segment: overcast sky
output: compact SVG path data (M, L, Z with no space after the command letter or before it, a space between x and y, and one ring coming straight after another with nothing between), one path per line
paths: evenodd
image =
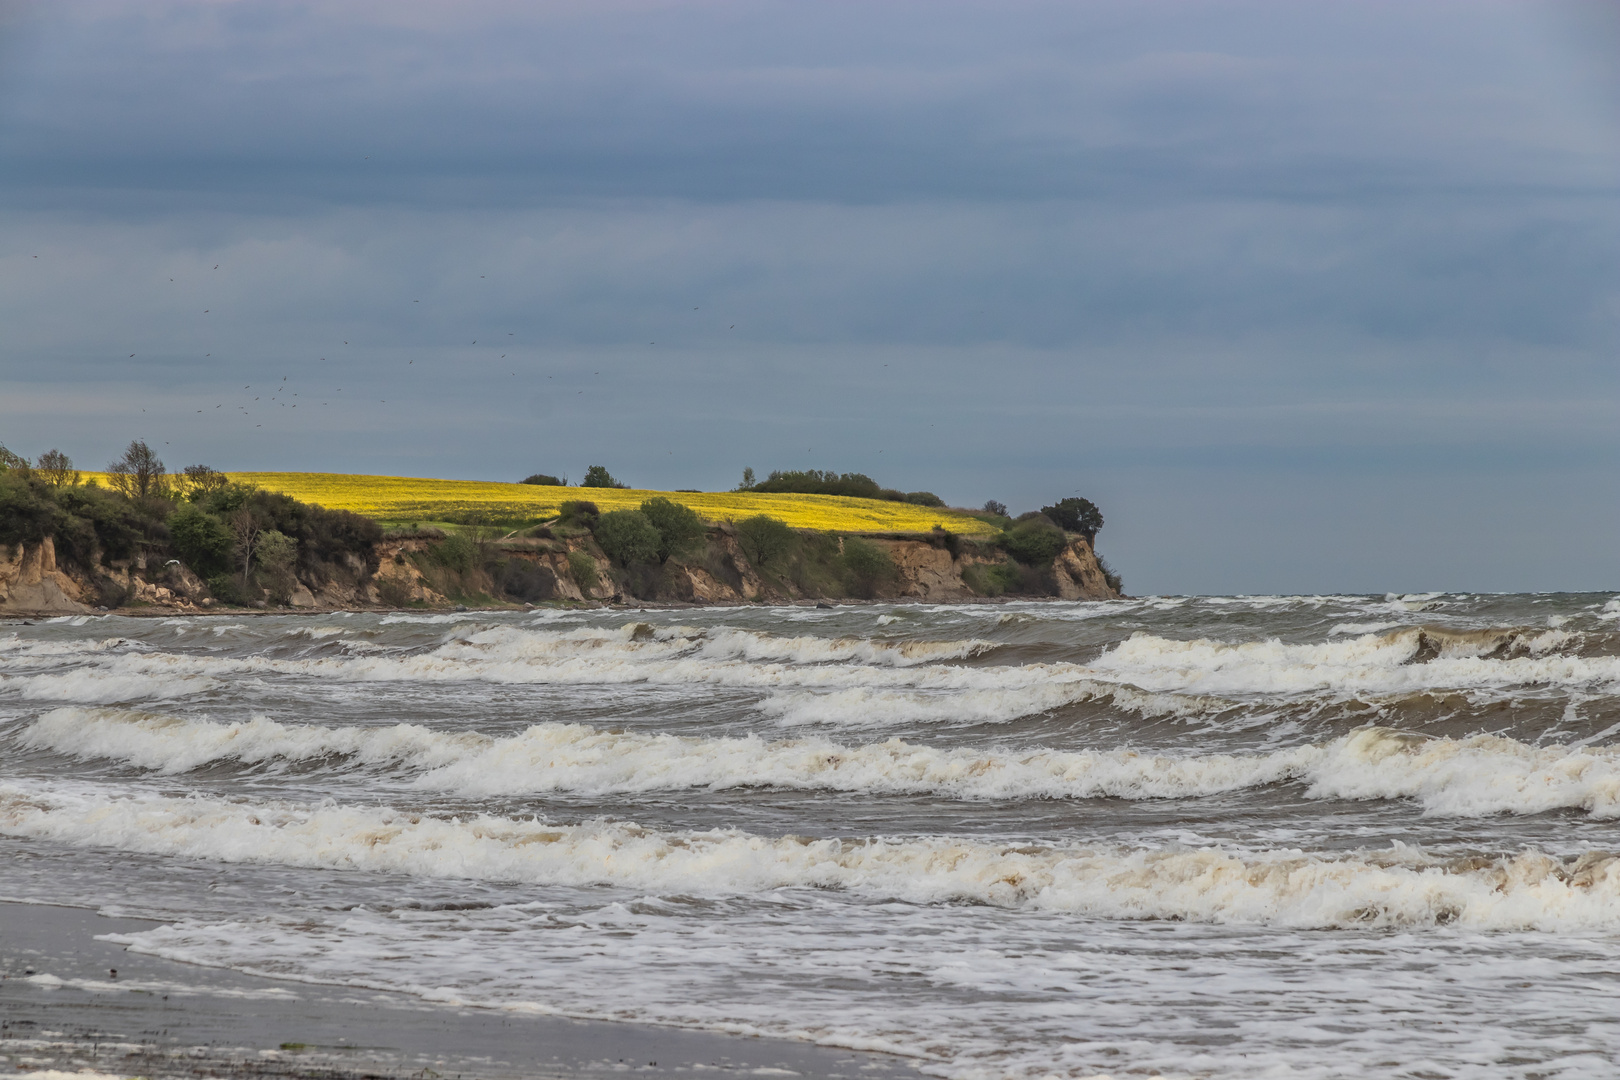
M77 3L0 6L0 442L30 457L55 446L95 469L142 436L174 467L332 471L507 480L601 463L637 487L731 488L745 467L853 470L974 507L993 497L1021 510L1079 492L1105 511L1099 546L1135 593L1620 589L1620 19L1614 6L1467 2L659 3Z

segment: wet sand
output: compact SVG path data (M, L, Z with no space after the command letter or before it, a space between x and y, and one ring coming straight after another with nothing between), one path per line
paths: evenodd
M445 1078L591 1077L609 1074L693 1074L921 1080L905 1060L785 1041L436 1005L403 995L272 980L143 956L95 936L133 932L155 925L144 920L105 917L87 910L0 902L0 1073L87 1070L146 1078L190 1077Z

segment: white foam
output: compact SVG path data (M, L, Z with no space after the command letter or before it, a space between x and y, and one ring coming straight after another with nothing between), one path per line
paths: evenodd
M447 819L372 807L240 803L211 798L120 797L96 790L55 790L0 784L0 833L146 853L238 862L567 886L611 885L675 895L726 896L789 888L829 888L920 904L959 902L1065 912L1111 919L1162 919L1300 927L1460 925L1484 929L1569 929L1620 926L1620 857L1599 851L1570 862L1537 852L1447 861L1406 846L1339 853L1005 844L955 837L849 840L759 836L735 830L668 832L613 821L564 826L485 815Z
M405 768L411 786L474 798L528 793L567 792L599 795L685 788L771 787L885 794L929 794L965 799L1087 798L1192 798L1289 781L1303 782L1314 799L1414 799L1429 814L1466 816L1576 809L1598 818L1620 818L1620 748L1579 746L1533 746L1500 736L1433 738L1373 726L1326 743L1251 754L1151 754L1132 750L944 749L899 740L850 746L827 739L704 738L604 731L582 724L539 724L503 739L407 724L372 727L329 727L280 723L265 717L228 724L123 710L62 708L44 714L19 733L19 745L88 758L110 759L172 775L230 759L250 764L344 758L356 765Z
M1093 751L942 749L895 740L849 747L820 737L769 742L758 737L714 738L606 732L582 724L538 724L508 738L435 731L415 724L367 728L282 724L264 717L228 724L185 720L153 713L65 708L44 714L21 733L21 745L84 757L105 758L173 775L219 762L309 761L342 754L364 764L404 766L416 772L412 786L475 798L556 791L603 794L686 788L778 787L886 794L929 793L964 799L1061 798L1168 798L1206 795L1303 776L1326 752L1310 746L1261 755L1154 755L1129 750Z
M1140 631L1090 664L1092 677L1115 679L1147 689L1217 696L1336 694L1400 694L1431 690L1503 689L1533 685L1606 692L1620 691L1620 656L1583 657L1560 654L1555 650L1575 639L1565 631L1549 630L1533 635L1488 632L1449 635L1411 628L1381 635L1370 634L1318 643L1287 643L1274 639L1229 644L1205 638L1183 642ZM1439 644L1439 654L1426 662L1414 663L1425 641ZM1506 647L1511 655L1493 655Z

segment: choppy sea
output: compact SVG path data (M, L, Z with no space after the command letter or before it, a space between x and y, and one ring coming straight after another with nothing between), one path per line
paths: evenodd
M127 940L140 952L284 978L400 990L435 1000L776 1036L906 1054L940 1077L1590 1077L1620 1072L1620 602L1612 595L1436 595L1159 598L1102 603L164 618L78 617L0 628L0 899L85 905L164 922Z

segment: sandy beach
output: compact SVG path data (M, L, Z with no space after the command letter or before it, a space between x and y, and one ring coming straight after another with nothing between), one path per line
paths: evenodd
M84 909L0 902L0 1072L87 1071L142 1077L348 1077L493 1078L687 1074L907 1078L920 1076L901 1059L831 1050L792 1042L431 1004L402 995L266 979L143 956L97 937L135 932L157 924L146 920L110 918Z

